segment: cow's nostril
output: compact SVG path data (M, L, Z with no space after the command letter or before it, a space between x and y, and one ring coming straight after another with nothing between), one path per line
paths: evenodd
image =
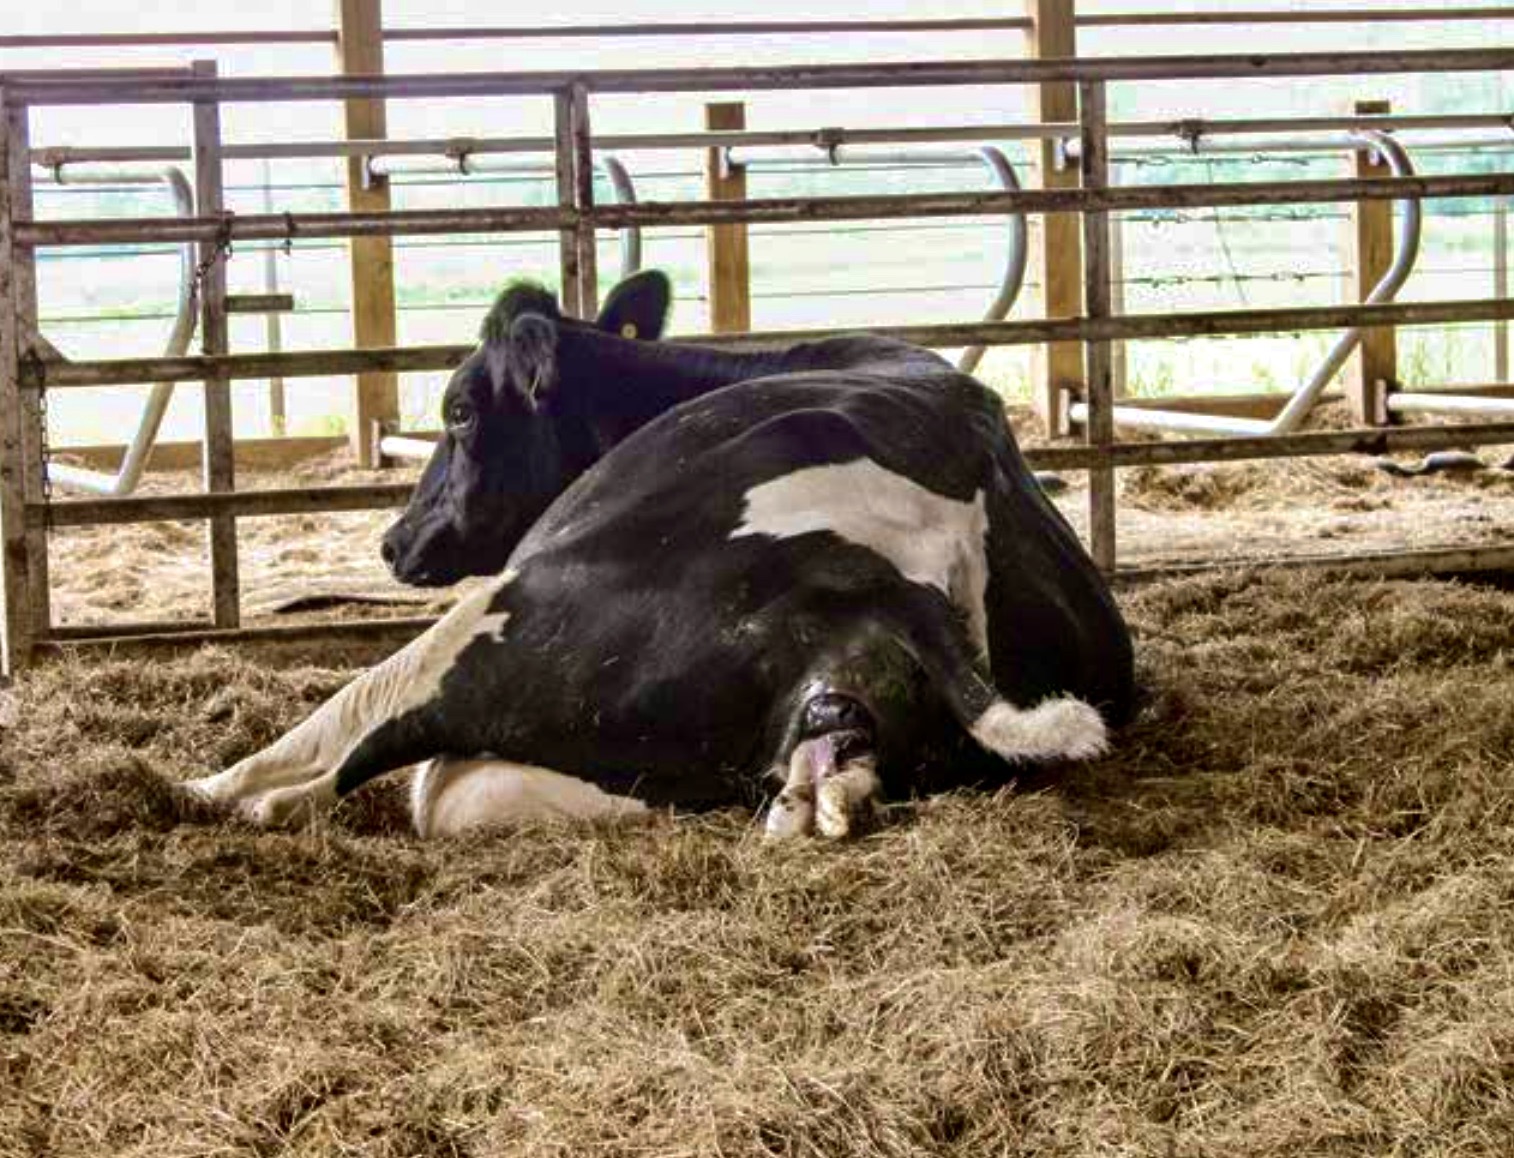
M382 558L386 565L393 567L396 561L397 556L397 552L391 540L386 537L382 542L380 552Z

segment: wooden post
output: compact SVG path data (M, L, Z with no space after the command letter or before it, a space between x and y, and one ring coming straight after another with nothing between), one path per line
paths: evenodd
M28 505L45 502L49 491L46 473L47 432L44 394L26 390L20 397L21 475L25 499ZM12 308L15 320L17 357L23 359L39 352L43 344L40 334L34 248L14 243L4 258L12 268ZM11 222L35 218L30 161L30 112L24 105L6 109L8 161L9 209ZM47 527L28 520L26 557L27 569L27 616L33 641L48 634L51 624L49 545Z
M1043 286L1043 311L1046 318L1076 316L1082 304L1082 287L1079 219L1073 214L1046 214L1041 217L1040 245L1033 251L1033 276L1039 276ZM1084 382L1083 348L1077 342L1052 343L1037 350L1033 372L1032 400L1037 413L1054 436L1068 435L1067 402L1069 392L1081 392ZM1070 58L1076 56L1075 0L1025 0L1033 25L1027 45L1032 58ZM1041 122L1069 122L1077 119L1076 86L1069 82L1051 82L1030 86L1033 116ZM1040 184L1044 189L1072 187L1078 183L1078 172L1058 165L1057 142L1044 140L1040 146Z
M1104 82L1094 81L1079 85L1080 131L1080 180L1084 189L1103 189L1109 181L1106 94ZM1109 214L1101 210L1083 213L1084 312L1091 320L1111 317L1111 280ZM1111 342L1103 338L1085 342L1088 380L1086 437L1092 447L1106 447L1114 440ZM1111 464L1090 468L1090 542L1093 561L1107 575L1113 575L1116 563L1116 506L1115 473Z
M717 333L750 331L751 327L749 240L746 224L708 226L706 250L710 299L711 331ZM709 200L741 200L747 197L746 167L727 165L724 149L712 148L706 152L706 191ZM706 103L704 120L706 130L740 130L746 128L745 105L741 102Z
M207 493L235 491L234 430L229 378L210 376L204 381L204 418L203 481ZM193 105L193 152L197 217L214 218L224 214L221 129L219 103L201 100ZM229 353L226 267L227 247L217 240L200 242L198 291L202 351L206 356ZM240 590L235 517L220 514L209 519L208 530L215 625L231 629L240 625ZM214 78L218 69L213 61L196 61L192 67L196 78Z
M1360 345L1348 366L1345 381L1346 398L1353 421L1360 425L1384 425L1387 421L1385 396L1397 383L1396 330L1390 327L1364 328ZM1353 211L1355 300L1363 301L1392 264L1394 253L1393 201L1386 200L1354 202ZM1362 179L1387 175L1373 150L1363 148L1354 155L1354 175ZM1389 101L1358 101L1353 108L1356 115L1374 115L1391 113Z
M1111 213L1108 217L1109 241L1109 271L1111 316L1121 316L1127 313L1127 297L1125 281L1125 232L1123 215ZM1114 341L1111 347L1111 372L1113 396L1117 399L1124 399L1128 393L1128 344L1124 341ZM1109 168L1109 184L1118 185L1121 180L1120 167L1111 160Z
M361 347L384 347L397 345L397 331L392 242L388 236L353 238L349 245L354 345ZM336 0L338 68L343 75L371 75L384 73L381 0ZM371 427L378 424L399 422L398 377L390 371L358 374L349 440L360 467L373 467ZM353 156L347 162L348 207L354 212L387 211L392 207L388 178L369 175L365 157ZM384 99L353 99L345 101L345 128L347 139L378 139L387 136L386 109Z
M566 88L554 93L554 141L555 177L559 209L573 209L577 199L574 129L574 99L572 89ZM579 231L576 227L566 226L559 230L561 298L563 310L571 316L583 318L580 259Z
M0 531L4 625L0 673L9 678L28 664L34 639L29 598L30 570L25 512L26 494L25 484L22 392L20 388L21 335L16 306L16 270L13 262L12 227L13 220L11 166L16 151L11 146L11 127L15 122L13 106L0 94L0 236Z

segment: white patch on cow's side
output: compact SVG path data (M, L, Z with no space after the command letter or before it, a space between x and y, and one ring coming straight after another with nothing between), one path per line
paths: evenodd
M985 748L1009 760L1088 759L1102 754L1107 748L1107 729L1099 712L1084 701L1070 696L1047 700L1031 709L1020 709L1002 700L995 702L971 725L971 734Z
M296 799L280 790L303 786L313 793L312 799L324 797L333 786L320 784L362 740L383 724L429 703L440 691L442 681L465 648L480 638L502 639L508 612L488 613L488 605L516 576L508 571L469 594L432 627L382 663L359 676L278 741L221 773L188 783L185 788L209 800L237 804L246 815L261 823L278 823L303 812ZM264 802L262 798L276 792L280 794Z
M424 838L455 836L481 829L544 821L630 820L647 816L649 809L643 801L607 793L592 783L569 775L492 758L470 759L437 758L420 767L411 785L411 814L417 833Z
M988 573L986 556L987 514L982 490L970 501L958 501L934 492L865 458L846 463L804 468L752 487L746 494L742 522L730 533L730 538L761 534L783 539L826 530L847 541L868 548L887 560L908 580L939 589L965 614L973 641L985 659L988 655L986 596Z

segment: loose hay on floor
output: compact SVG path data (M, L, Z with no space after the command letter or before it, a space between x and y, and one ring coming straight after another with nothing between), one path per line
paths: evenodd
M378 786L314 831L275 835L185 812L157 778L199 774L256 748L307 711L369 656L209 650L177 659L65 661L27 677L0 774L0 1155L427 1154L1508 1155L1514 1128L1514 596L1490 586L1221 576L1158 584L1127 596L1150 702L1108 759L994 796L962 794L899 810L883 832L853 845L766 846L745 814L725 813L618 832L541 830L425 846L406 834L394 786Z

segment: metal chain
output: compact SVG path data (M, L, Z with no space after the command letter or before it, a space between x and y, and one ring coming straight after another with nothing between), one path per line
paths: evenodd
M202 291L205 280L216 263L233 255L232 226L235 214L230 211L221 211L217 233L210 246L197 264L192 278L190 290L191 309L198 310L202 299Z
M50 503L54 494L50 470L51 456L49 433L46 364L35 345L29 345L20 360L22 365L37 380L37 411L36 422L39 453L42 470L42 496L44 503ZM47 517L50 525L50 512Z

